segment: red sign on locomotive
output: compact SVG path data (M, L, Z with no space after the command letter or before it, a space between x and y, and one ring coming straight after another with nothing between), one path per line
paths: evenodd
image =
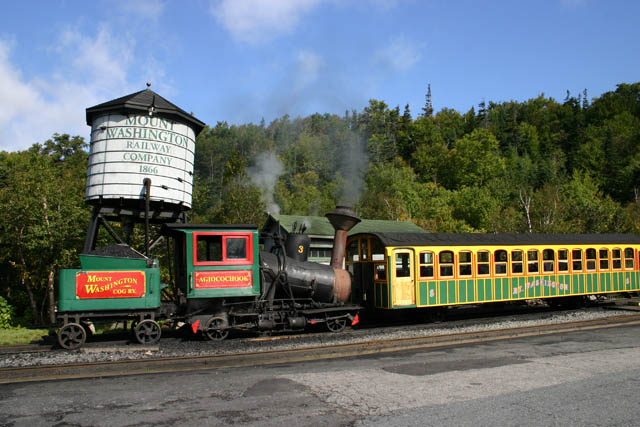
M253 286L252 275L252 271L248 270L236 270L232 271L195 271L195 283L194 285L196 289L209 289L226 288L249 287Z
M145 296L145 273L142 271L81 271L76 274L76 298L83 299L122 298L137 298Z

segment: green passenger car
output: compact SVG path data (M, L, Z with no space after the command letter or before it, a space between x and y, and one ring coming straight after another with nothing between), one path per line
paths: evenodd
M575 235L507 234L441 234L389 233L381 232L354 235L348 240L346 263L349 270L354 276L354 292L370 309L393 309L422 308L534 299L555 299L550 302L577 300L579 296L636 291L640 290L638 251L640 247L640 237L633 235L611 234Z

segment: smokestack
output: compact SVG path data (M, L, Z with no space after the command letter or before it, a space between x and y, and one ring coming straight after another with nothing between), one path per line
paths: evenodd
M335 229L334 241L330 265L335 269L343 269L343 263L345 255L346 244L348 231L361 221L350 207L344 206L336 206L335 210L325 215Z

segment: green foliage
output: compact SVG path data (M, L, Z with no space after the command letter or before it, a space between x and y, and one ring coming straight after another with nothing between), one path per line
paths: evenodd
M621 222L622 222L620 230L622 232L627 232L631 233L640 234L640 204L637 200L634 202L629 204L625 207L623 209L621 217Z
M490 132L484 129L476 129L470 134L468 134L456 141L455 146L451 153L452 178L448 188L455 188L469 186L481 186L485 184L490 180L496 178L502 178L505 171L505 162L498 150L498 141Z
M1 252L2 269L17 290L28 294L30 310L36 322L43 320L42 299L47 301L48 318L52 319L54 304L53 280L60 268L69 267L77 263L77 253L83 242L90 211L84 203L84 184L87 167L87 153L83 150L86 146L82 138L56 134L42 145L36 144L26 151L4 154L0 160L0 205L4 207L0 212L0 233L3 237ZM15 306L19 314L27 312L27 307ZM10 287L2 291L6 296L12 293Z
M453 193L452 200L453 212L454 218L461 220L470 226L473 230L481 232L494 232L499 226L493 222L500 217L501 207L498 200L492 195L489 188L473 186L474 187L465 187L458 191Z
M400 160L396 160L396 163L371 166L366 178L366 191L361 202L361 215L365 218L374 219L397 220L403 221L409 220L415 216L423 202L419 195L420 185L417 181L415 172Z
M262 224L266 218L264 215L265 207L264 203L260 199L260 192L257 188L250 184L238 179L229 183L224 187L218 203L208 205L203 203L202 200L198 200L199 214L193 216L193 222L200 223L223 224ZM202 193L196 193L200 198ZM204 204L201 208L199 204Z
M577 233L597 233L618 232L619 205L608 196L603 194L595 181L589 174L582 172L575 172L571 179L560 187L559 197L562 219L567 225L562 231Z
M0 329L5 329L9 328L13 325L14 309L4 298L0 296Z
M466 223L465 220L457 217L454 212L455 207L454 202L455 192L454 192L432 183L421 186L419 195L421 202L419 211L413 221L427 231L445 233L470 232L474 231L473 227Z
M322 216L331 210L335 207L335 200L333 196L335 193L335 185L331 183L325 183L315 171L308 171L303 173L299 173L294 176L288 186L284 181L280 181L276 190L277 201L284 212L296 215L311 215Z
M458 139L464 136L469 130L464 116L452 109L445 108L436 114L435 121L443 140L444 144L448 147L452 147Z
M444 137L434 119L430 117L419 117L412 126L411 139L417 147L412 155L411 159L415 170L419 175L423 181L429 181L437 184L450 180L450 169L448 166L450 163L450 153Z

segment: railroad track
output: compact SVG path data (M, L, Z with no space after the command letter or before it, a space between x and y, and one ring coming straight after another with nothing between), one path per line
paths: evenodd
M478 308L467 308L451 310L447 317L447 321L440 324L440 326L452 325L457 320L484 319L499 319L506 316L536 313L553 313L558 312L558 308L551 308L544 306L517 306L500 310L488 310L482 307ZM91 352L98 352L105 349L116 349L120 351L143 351L141 346L129 346L130 341L122 338L128 333L124 332L120 334L112 334L115 339L108 336L100 336L98 340L86 343L80 351ZM61 350L54 338L45 339L43 343L0 346L0 356L5 355L27 353L44 353ZM318 332L306 331L302 333L279 333L257 336L248 335L244 338L249 342L268 342L294 340L302 340L319 336L326 335L326 331ZM391 329L418 326L423 323L405 319L397 321L388 319L384 321L376 320L365 321L358 326L357 331L372 329L381 330L385 328ZM639 311L638 299L621 299L618 301L612 300L594 303L590 306L605 309ZM163 331L163 339L175 335L175 331ZM348 330L342 333L358 335L355 331Z
M46 339L41 343L29 344L7 345L0 346L0 356L5 355L32 353L44 353L56 351L62 351L55 340L56 339ZM104 340L96 342L88 343L84 346L89 349L93 348L97 349L106 344L112 346L125 345L130 341L119 339L121 340Z
M180 372L253 366L260 366L337 358L356 357L366 355L425 349L534 336L547 335L606 328L640 325L640 313L585 321L540 325L516 328L412 338L372 340L343 344L292 349L218 355L157 358L44 366L5 368L0 369L0 384L103 377Z
M15 354L25 353L42 352L51 351L53 348L53 344L47 344L43 343L41 344L28 344L10 345L6 345L0 346L0 355Z

